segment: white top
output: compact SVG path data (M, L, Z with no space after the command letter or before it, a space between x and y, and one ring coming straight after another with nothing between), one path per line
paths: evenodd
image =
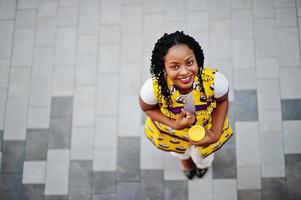
M157 104L158 102L154 94L152 77L146 80L146 81L143 85L140 91L140 96L141 98L146 104L153 105ZM229 87L229 83L227 79L222 73L218 72L215 73L214 88L214 97L217 98L221 97L227 93ZM190 93L185 95L181 95L182 98L186 100L186 102L184 105L184 109L190 112L195 112L194 108L195 109L193 100L192 96L192 92Z

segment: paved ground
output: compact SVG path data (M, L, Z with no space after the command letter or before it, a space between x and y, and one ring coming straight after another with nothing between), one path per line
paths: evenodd
M260 200L301 199L301 75L300 52L301 20L301 0L287 0L151 0L0 0L0 144L1 150L0 199L91 200L110 199L127 200L139 199L192 200ZM140 86L149 75L148 70L151 51L156 40L165 32L183 30L196 38L205 49L206 65L217 68L228 77L231 87L230 97L231 103L230 116L236 135L216 154L213 166L203 179L187 181L181 173L178 161L169 155L159 151L149 144L143 133L143 115L139 109L137 99Z

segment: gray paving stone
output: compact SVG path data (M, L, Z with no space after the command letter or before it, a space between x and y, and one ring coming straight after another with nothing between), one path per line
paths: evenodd
M92 196L92 200L116 200L116 194L95 194L93 195Z
M1 165L1 172L14 173L22 173L25 147L25 143L24 141L4 140L3 144L3 148Z
M59 0L59 7L77 7L78 6L80 1L78 0Z
M141 32L142 30L143 25L142 20L142 12L143 6L138 4L134 4L132 5L125 5L122 7L121 14L121 32L124 33ZM167 11L168 13L168 10Z
M276 21L276 26L279 27L295 27L297 26L297 22L296 9L294 8L278 8L280 9L275 9Z
M283 141L281 132L261 132L260 135L260 148L261 170L261 176L264 177L285 177L285 171L284 152Z
M95 104L96 88L93 84L93 86L84 85L86 86L77 86L75 89L74 100L73 113L72 124L75 126L93 126L95 123Z
M77 54L79 55L83 55L96 54L98 49L98 37L96 36L85 36L83 35L78 37L78 43Z
M283 134L284 148L284 152L288 154L301 153L301 149L299 141L300 141L301 137L299 133L299 132L301 125L301 121L299 120L296 120L292 121L283 121Z
M35 45L37 46L41 46L54 47L56 35L56 19L54 18L40 18L42 19L37 19L36 26L35 41Z
M117 128L118 120L117 116L102 116L100 117L96 117L96 133L94 137L94 147L97 148L104 148L108 147L113 148L117 148L117 133L118 129Z
M73 97L71 96L67 96L63 97L52 97L51 103L51 116L52 118L59 117L63 117L70 118L72 117L73 105Z
M236 90L238 91L234 91L234 97L235 101L234 102L234 110L235 120L238 121L257 121L258 119L257 97L257 94L255 90Z
M301 88L301 84L296 84L301 77L301 71L300 67L295 67L297 68L281 68L280 73L280 79L281 97L283 99L300 99L301 97L301 92L300 94Z
M7 89L0 89L0 130L3 130L4 129L5 117L6 106L7 98Z
M164 169L164 180L187 180L187 178L183 173L181 169L180 161L179 158L177 158L168 153L162 152L164 157L163 163ZM205 178L207 177L209 173L205 173L207 174L203 177Z
M200 199L200 194L202 199L203 200L211 200L212 198L212 184L213 180L211 179L195 179L192 181L188 181L188 200L196 200Z
M42 184L25 184L23 185L22 186L22 199L25 200L44 200L44 185Z
M285 99L281 100L282 118L284 120L301 120L301 99Z
M37 17L40 18L52 17L56 17L58 4L58 1L44 0L39 0L37 6Z
M60 27L58 28L57 29L56 44L55 63L55 64L66 65L73 65L75 64L76 46L76 28L72 27Z
M68 193L69 176L70 164L70 151L68 150L48 150L46 166L46 176L45 191L45 195L67 195Z
M92 190L93 194L116 194L116 172L114 171L104 171L100 172L93 172L93 186Z
M94 132L95 132L93 127L74 127L72 128L71 145L71 159L74 160L92 160L93 158L93 154Z
M165 27L164 21L164 17L165 17L164 13L147 13L149 14L144 14L143 21L143 30L144 28L143 35L143 47L145 52L151 52L154 47L154 44L157 39L161 37ZM148 61L150 61L151 54L147 56ZM148 65L144 65L145 67L149 68L150 64L146 64ZM193 22L188 22L188 24L191 24ZM149 71L148 69L148 73L149 75ZM208 28L208 23L207 26Z
M255 68L255 64L254 47L254 40L252 39L239 39L241 40L236 39L238 40L233 40L232 45L233 43L233 59L234 59L233 63L233 67L236 68L245 68L243 69L250 68Z
M118 114L118 106L116 106L118 103L119 96L118 92L119 84L119 76L117 75L99 75L97 78L98 81L97 86L97 95L96 99L97 105L97 110L96 114L99 115L113 115ZM110 98L107 94L110 93ZM110 87L106 86L110 85Z
M274 1L272 0L253 0L253 14L255 18L270 18L274 17Z
M118 135L121 136L131 136L135 137L141 135L141 129L139 125L141 114L140 116L141 110L137 102L137 93L132 93L130 94L120 94L119 99L119 120L118 127L119 127L118 131Z
M100 2L100 18L99 22L102 24L116 24L120 23L121 19L121 12L120 14L121 6L121 0L116 0L118 1L113 2L109 0L104 0Z
M50 107L51 102L52 82L52 78L50 77L33 76L31 79L31 82L29 106L36 107L43 107L43 106L51 108Z
M68 191L69 196L69 200L89 200L91 199L92 187L92 162L90 161L72 161L70 165L69 187L69 193Z
M2 88L6 88L8 87L9 77L10 62L9 59L0 59L0 87Z
M262 199L271 200L276 200L289 199L288 196L288 192L285 178L262 178Z
M233 145L231 146L224 146L214 154L214 159L212 167L213 167L213 179L236 179L236 159L235 146Z
M23 170L22 184L44 184L45 182L45 181L46 161L24 161Z
M29 96L30 88L30 84L31 78L30 69L28 68L12 68L10 71L10 76L9 87L8 98L26 98Z
M71 135L72 123L72 119L68 117L54 117L50 119L49 137L48 144L48 148L51 149L70 149L71 141Z
M21 185L22 174L18 173L0 173L0 186L1 184L0 191L0 199L8 200L15 199L19 199L21 194L22 184Z
M120 82L119 91L122 94L127 94L131 93L131 94L135 93L135 94L139 93L141 85L139 81L131 76L128 75L131 74L140 73L141 69L140 64L123 64L120 68L120 79L124 81Z
M117 189L116 200L139 200L140 198L140 186L139 182L118 182L117 185Z
M234 72L234 89L237 90L255 90L256 88L256 74L254 66L253 68L239 69L235 69Z
M290 28L285 28L277 29L277 34L278 54L279 62L280 66L286 67L291 66L296 66L294 67L300 66L300 51L298 37L298 30L295 26ZM283 48L288 49L292 52L287 52Z
M93 166L93 171L116 171L117 167L117 148L96 148L95 150L94 148Z
M69 199L68 195L45 195L45 200L69 200Z
M11 54L12 45L13 39L14 21L12 20L1 20L0 23L0 40L1 44L0 49L0 57L3 58L10 58Z
M165 2L159 0L155 0L151 2L149 1L145 1L144 4L144 13L149 13L160 12L164 12L165 8ZM192 1L188 1L188 6L193 8Z
M25 97L20 97L18 98L8 98L7 103L7 108L6 112L5 121L4 140L25 140L26 134L26 123L28 99Z
M79 8L79 25L78 30L79 34L88 34L97 35L98 31L99 10L100 8L99 3L101 3L97 0L92 0L88 2L86 1L80 1Z
M261 110L280 110L281 106L280 98L280 94L279 79L277 78L269 78L267 79L257 79L257 92L258 108Z
M230 14L230 0L223 1L221 2L217 0L215 0L207 2L208 10L209 19L212 20L229 20L231 15Z
M262 185L261 181L260 166L256 165L252 166L238 166L237 169L237 189L261 189Z
M275 20L273 19L255 19L254 22L254 26L255 46L255 54L257 59L260 58L273 58L277 56L277 46L276 33L276 29ZM265 0L261 2L272 1L270 0ZM258 2L258 0L255 1Z
M258 112L259 118L259 130L264 132L265 131L282 131L282 119L281 114L282 116L281 110L263 110L259 109L259 114Z
M20 9L33 9L37 8L37 0L21 0L17 2L17 8Z
M61 7L58 9L57 24L59 26L76 26L77 24L78 15L77 8L72 8L74 7L69 8ZM61 2L60 0L59 2Z
M300 171L301 163L301 155L299 154L286 154L285 157L286 169L286 173L287 179L286 177L287 185L287 189L289 194L289 198L295 200L300 199L301 197L301 192L299 188L300 187L301 177L300 173L297 173Z
M255 122L236 122L235 133L236 131L236 149L237 167L259 166L260 166L259 141L258 124Z
M42 128L47 129L49 128L50 114L50 107L42 106L44 107L29 107L27 121L27 128L30 129L37 129Z
M120 60L122 64L125 63L139 63L141 62L142 54L142 42L141 37L142 39L142 34L140 33L125 33L121 34L121 43Z
M209 24L209 36L210 52L211 58L232 58L231 30L231 26L230 21L210 21ZM218 34L222 32L224 33L222 34Z
M212 191L213 196L212 200L236 200L237 198L237 191L236 180L234 179L216 179L218 180L213 180L213 193Z
M16 7L16 0L13 0L9 1L1 1L0 6L0 18L1 20L6 19L13 19L15 17Z
M16 19L15 28L18 29L25 29L34 30L35 24L35 18L36 14L35 10L17 10L16 15Z
M99 47L99 59L98 72L101 73L118 73L119 71L120 65L119 60L120 62L119 54L120 56L119 48L120 50L120 45L118 44L101 44Z
M139 176L140 168L140 138L136 137L120 137L118 138L117 159L117 180L120 181L139 181L140 179L140 174Z
M188 198L188 184L186 180L179 180L175 181L175 180L173 181L165 181L164 184L164 199L167 200L187 200Z
M251 9L252 7L252 1L250 0L232 0L231 2L231 6L233 10L238 9Z
M141 173L141 181L140 183L141 195L140 199L150 199L163 200L164 198L164 185L163 176L164 178L163 170L142 170Z
M34 37L34 30L28 29L16 29L14 33L14 39L12 55L12 66L31 66L32 64L33 45Z
M276 8L281 7L281 8L284 7L295 8L296 6L296 4L294 0L275 0L275 6Z
M109 24L107 25L100 25L99 32L99 40L100 44L119 44L120 42L120 25L116 24Z
M74 95L74 82L75 76L74 78L75 71L75 67L70 65L66 66L64 66L56 67L54 68L52 94L54 96L70 96Z
M262 198L262 194L261 190L238 190L238 200L261 200Z
M32 76L35 77L35 76L52 77L52 76L54 69L53 62L54 64L53 58L54 60L54 49L50 47L36 47L34 48L33 57Z
M3 130L0 130L0 150L2 153L3 141ZM0 170L1 172L1 168L0 166ZM1 164L0 163L0 165L1 165Z
M274 58L270 58L272 59L256 59L256 72L257 78L275 78L279 77L279 66L278 59Z
M250 9L246 10L238 10L232 11L232 37L236 39L239 38L249 38L253 37L253 26L252 13ZM232 4L230 5L234 6L240 3L237 3L242 1L236 1L234 5Z
M165 7L166 21L171 22L175 22L184 21L185 17L185 13L183 9L184 5L185 7L185 2L177 0L178 1L174 1L168 0L165 3Z

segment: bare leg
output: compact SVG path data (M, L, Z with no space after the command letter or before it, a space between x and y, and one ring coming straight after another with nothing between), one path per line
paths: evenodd
M185 160L181 160L181 164L182 170L186 171L190 171L195 169L196 167L192 159L190 158L192 157L189 158Z

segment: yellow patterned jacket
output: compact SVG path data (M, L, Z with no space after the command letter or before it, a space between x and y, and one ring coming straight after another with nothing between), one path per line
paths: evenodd
M149 117L147 117L145 125L145 132L148 139L158 148L165 151L171 151L183 154L191 144L189 143L188 136L188 128L177 130L167 126L167 125L154 121ZM204 68L202 74L204 92L200 92L200 83L197 76L195 79L193 85L193 97L195 105L196 115L197 119L196 124L201 125L209 129L211 128L211 113L216 106L216 102L214 96L214 79L216 70ZM169 79L167 79L168 88L170 88L171 93L172 107L168 108L163 96L159 94L159 90L158 83L154 77L153 82L154 93L158 101L162 113L174 119L180 114L182 108L184 108L184 103L180 97L180 93ZM221 136L219 141L208 146L197 146L200 155L204 157L219 149L233 134L233 132L230 126L227 118L226 118Z

